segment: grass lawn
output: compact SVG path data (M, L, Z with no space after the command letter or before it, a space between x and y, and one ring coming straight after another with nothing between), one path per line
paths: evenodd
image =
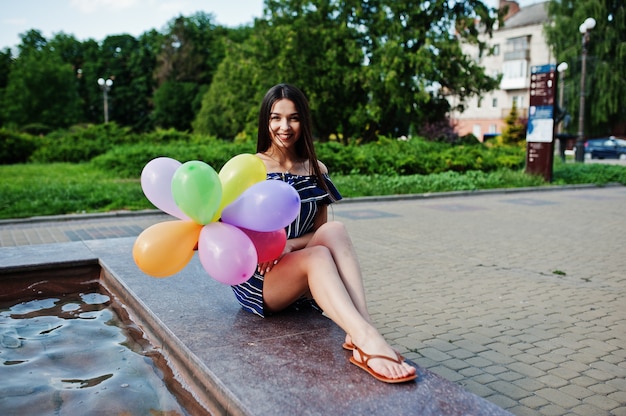
M153 209L154 207L143 194L139 178L120 179L112 173L99 170L89 163L76 164L64 163L0 165L0 219L21 218L38 216L107 211ZM473 171L464 173L446 172L440 174L396 176L376 175L331 175L333 180L344 197L374 196L504 188L550 185L541 178L517 171L501 170L488 173ZM620 165L563 163L555 162L553 183L558 185L587 183L604 184L614 182L626 185L626 166Z

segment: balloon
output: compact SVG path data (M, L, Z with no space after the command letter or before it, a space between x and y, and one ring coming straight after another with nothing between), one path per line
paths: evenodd
M198 252L200 261L207 273L217 281L230 285L236 285L244 282L252 276L257 266L257 254L252 242L243 231L231 225L217 222L203 226L198 243Z
M141 176L141 185L144 193L150 202L162 211L183 220L189 220L190 218L180 210L176 204L172 195L171 184L174 173L182 164L174 159L166 157L159 157L148 162L142 171Z
M265 180L267 173L265 166L261 159L254 155L250 154L240 154L230 159L222 168L219 173L219 177L222 185L223 194L221 203L213 219L215 221L219 218L224 207L231 203L244 191L254 184Z
M243 192L240 197L223 209L222 214L222 221L235 226L252 230L265 232L278 230L287 226L297 217L300 209L300 198L297 192L290 184L277 180L265 180L254 185Z
M241 228L242 231L250 238L257 252L258 263L263 263L277 259L282 253L286 244L286 233L284 229L280 229L272 232L260 232Z
M187 215L194 221L199 224L207 224L211 221L220 203L222 196L222 190L220 181L218 175L212 167L205 163L200 161L190 161L181 165L175 172L172 179L172 192L176 205Z
M197 242L202 226L191 221L167 221L155 224L144 230L137 238L133 247L133 258L139 269L145 273L154 277L166 277L181 271L194 255L194 248Z

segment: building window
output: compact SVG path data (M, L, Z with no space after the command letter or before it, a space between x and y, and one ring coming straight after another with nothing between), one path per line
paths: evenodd
M488 128L488 132L489 134L493 134L497 133L497 125L495 124L490 124Z
M522 36L519 37L507 39L504 52L504 61L515 60L529 60L530 40L530 36Z
M498 102L497 98L493 97L495 98L492 98L492 108L497 108L498 106Z
M481 128L480 124L475 124L473 125L472 134L477 138L483 137L482 136Z
M499 56L500 54L500 45L498 44L494 44L492 48L492 52L493 56Z
M517 95L512 97L512 104L514 104L515 105L517 109L523 108L524 104L524 97L521 95Z

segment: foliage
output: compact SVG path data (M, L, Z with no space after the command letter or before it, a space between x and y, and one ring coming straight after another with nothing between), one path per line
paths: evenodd
M423 2L417 8L414 2L407 0L393 2L382 0L364 2L329 0L305 1L298 0L266 1L265 19L257 20L253 32L240 53L231 56L232 62L219 68L209 91L211 99L205 98L203 108L194 125L200 131L215 134L234 125L241 129L249 124L250 99L264 93L273 83L286 82L300 86L309 97L314 123L314 131L322 142L334 137L345 144L351 139L374 142L379 135L400 137L424 122L442 120L449 106L442 92L463 89L465 98L495 88L498 80L490 78L460 48L457 36L477 43L476 16L489 31L495 20L481 1ZM241 71L234 70L242 57L245 61L243 83ZM461 20L463 24L456 36L450 29ZM233 99L241 90L248 92L245 100ZM221 125L217 115L224 113L228 115ZM205 109L210 107L221 110L213 113ZM214 121L206 120L213 114ZM229 136L234 134L232 127Z
M12 131L0 128L0 164L10 164L25 163L36 148L33 137L27 134Z
M139 178L140 170L135 171L129 179L120 178L116 171L98 168L95 163L81 164L55 163L51 164L24 164L0 166L0 176L4 178L11 177L11 181L0 181L0 218L15 218L88 212L150 209L154 208L143 194ZM518 169L499 169L492 172L469 171L464 173L450 172L428 175L410 175L404 176L380 174L366 175L331 173L333 180L345 198L352 197L413 194L519 187L543 186L547 185L540 176L527 175ZM626 185L626 168L620 165L557 163L555 167L555 184L560 185L572 183L596 183L600 185L616 182ZM171 153L184 149L184 146L173 147ZM222 166L212 164L217 170Z
M193 108L193 104L198 92L198 84L190 82L186 82L166 81L154 94L154 109L152 116L155 125L162 128L174 128L183 131L191 130L191 125L195 113Z
M61 162L72 162L76 163L88 161L94 157L120 144L132 142L134 138L130 133L128 128L121 128L115 123L97 125L75 126L68 130L58 130L36 140L37 148L29 160L40 163Z
M512 107L508 115L505 120L506 125L502 132L501 139L504 144L509 145L514 145L522 143L525 139L526 135L526 128L519 118L516 101L513 101Z
M182 162L194 160L201 160L208 164L218 171L229 160L238 154L247 153L254 153L254 149L251 143L237 144L230 143L226 145L222 142L214 139L204 143L192 143L181 141L175 141L159 146L151 144L140 144L117 147L104 154L93 159L92 163L96 168L113 173L121 178L137 178L146 164L151 160L158 157L169 157Z
M3 92L0 108L0 119L19 125L38 123L54 128L65 128L81 120L81 113L77 82L72 66L62 61L59 56L47 48L44 40L40 42L41 49L29 50L22 48L23 54L12 65L8 78L7 85Z
M579 114L582 43L578 27L589 17L596 19L596 27L589 32L587 63L585 80L586 88L585 125L587 137L608 135L611 127L623 122L626 118L626 79L623 74L623 68L626 61L626 5L625 1L605 0L551 0L548 5L549 23L545 28L547 39L555 53L557 62L568 62L569 68L565 74L566 85L564 89L566 107L570 115ZM574 133L578 123L573 123L569 133Z
M269 88L272 83L257 75L258 70L250 57L254 52L254 48L246 42L240 45L233 44L218 68L209 89L203 97L200 109L192 124L194 132L216 136L228 140L232 140L239 134L245 131L255 132L258 124L258 112L265 87Z
M503 169L492 172L470 171L463 173L453 171L427 175L388 176L384 175L333 175L333 181L344 197L355 197L416 194L438 192L471 191L486 189L525 187L546 185L542 178L535 176L527 175L520 171Z
M601 185L615 183L626 185L626 168L621 165L612 165L593 163L575 163L577 164L557 162L554 166L553 173L553 183L562 185L567 184L592 184Z
M35 164L0 166L1 177L11 177L12 181L0 181L0 218L16 218L45 215L54 215L126 209L140 209L153 208L143 194L139 180L125 181L110 175L105 171L98 170L87 164L76 164L57 163L53 164Z

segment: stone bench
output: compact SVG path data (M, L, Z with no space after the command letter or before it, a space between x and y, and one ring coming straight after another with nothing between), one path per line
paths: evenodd
M201 414L256 415L360 415L369 414L394 415L511 415L506 411L427 370L417 367L419 377L416 382L390 385L378 381L348 361L349 353L341 348L345 335L336 325L315 310L306 308L292 313L279 314L265 319L254 316L241 310L229 288L208 277L196 256L182 272L169 278L158 279L147 276L138 270L132 259L133 237L70 243L0 248L0 273L14 273L20 270L41 270L58 266L100 264L102 271L102 284L123 304L131 319L139 325L151 342L174 369L174 376L185 389L184 394L193 396L199 404L189 410L193 413Z

